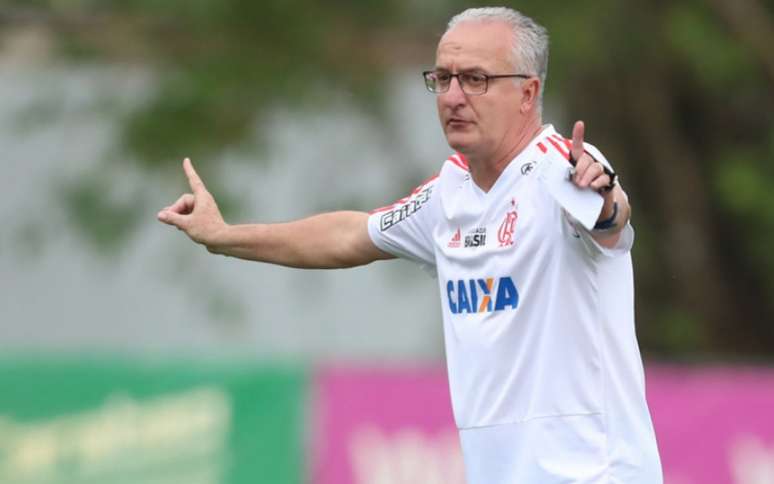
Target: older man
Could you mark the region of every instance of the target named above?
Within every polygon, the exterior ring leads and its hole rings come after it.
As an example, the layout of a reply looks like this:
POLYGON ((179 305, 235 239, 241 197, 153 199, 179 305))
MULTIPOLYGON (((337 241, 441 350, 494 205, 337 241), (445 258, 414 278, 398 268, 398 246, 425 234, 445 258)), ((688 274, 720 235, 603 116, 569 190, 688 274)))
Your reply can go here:
POLYGON ((159 212, 158 219, 181 229, 214 253, 302 268, 339 268, 366 264, 376 260, 404 257, 435 270, 439 282, 452 402, 470 484, 597 483, 654 484, 662 480, 655 439, 645 399, 642 365, 634 331, 632 273, 629 251, 633 241, 628 200, 602 153, 583 141, 584 123, 576 123, 569 141, 540 119, 548 55, 546 31, 529 18, 508 8, 469 9, 452 19, 438 46, 435 67, 423 74, 427 88, 436 95, 439 118, 449 145, 456 150, 437 175, 397 203, 370 213, 332 212, 284 224, 227 225, 188 159, 183 163, 193 191, 159 212), (582 223, 578 204, 593 208, 591 224, 582 223))

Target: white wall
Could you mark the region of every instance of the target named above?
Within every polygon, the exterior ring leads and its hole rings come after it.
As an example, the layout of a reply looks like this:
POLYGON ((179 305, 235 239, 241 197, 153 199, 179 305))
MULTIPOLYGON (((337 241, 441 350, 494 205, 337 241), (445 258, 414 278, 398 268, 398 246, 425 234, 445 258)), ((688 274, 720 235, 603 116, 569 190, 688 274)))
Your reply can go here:
MULTIPOLYGON (((143 171, 118 151, 116 113, 126 112, 143 99, 153 81, 150 73, 128 66, 60 66, 39 57, 20 55, 18 50, 38 45, 33 42, 0 51, 0 351, 60 349, 82 351, 146 351, 168 354, 207 353, 281 358, 408 361, 442 359, 443 353, 437 282, 407 262, 381 262, 365 268, 342 271, 299 271, 217 257, 194 245, 180 233, 155 221, 155 210, 175 200, 182 185, 183 171, 158 174, 143 171), (109 170, 111 197, 138 200, 138 205, 154 207, 143 216, 139 230, 118 253, 102 256, 73 227, 61 205, 61 187, 96 170, 109 170), (99 109, 107 101, 112 110, 99 109)), ((255 128, 269 131, 272 142, 265 160, 245 160, 236 148, 218 160, 229 193, 245 204, 249 221, 286 220, 361 199, 370 208, 390 202, 414 187, 398 185, 415 174, 432 175, 449 152, 437 123, 433 98, 424 91, 420 76, 414 71, 394 75, 389 116, 383 127, 355 111, 343 95, 329 111, 303 113, 275 112, 269 124, 255 128)))

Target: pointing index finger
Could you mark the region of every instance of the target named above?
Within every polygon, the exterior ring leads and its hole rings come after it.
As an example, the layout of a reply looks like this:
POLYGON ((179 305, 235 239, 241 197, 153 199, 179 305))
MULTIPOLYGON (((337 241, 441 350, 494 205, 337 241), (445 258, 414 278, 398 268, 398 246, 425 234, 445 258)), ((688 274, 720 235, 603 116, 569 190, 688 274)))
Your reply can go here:
POLYGON ((584 149, 583 141, 584 139, 585 125, 583 121, 577 121, 573 127, 572 140, 572 149, 571 151, 573 159, 577 161, 583 155, 584 149))
POLYGON ((206 190, 205 186, 201 179, 196 172, 189 158, 185 158, 183 163, 183 167, 188 179, 190 186, 195 195, 199 193, 206 190))

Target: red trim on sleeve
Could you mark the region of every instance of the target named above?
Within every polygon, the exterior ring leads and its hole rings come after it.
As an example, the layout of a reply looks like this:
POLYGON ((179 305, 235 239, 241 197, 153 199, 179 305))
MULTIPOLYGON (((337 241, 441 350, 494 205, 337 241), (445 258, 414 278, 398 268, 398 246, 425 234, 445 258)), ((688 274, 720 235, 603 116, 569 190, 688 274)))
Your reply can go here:
POLYGON ((550 137, 545 138, 564 158, 569 160, 570 156, 569 150, 565 151, 561 145, 554 139, 550 137))
POLYGON ((538 147, 544 154, 547 153, 548 149, 546 147, 542 142, 538 142, 537 145, 538 147))
MULTIPOLYGON (((398 200, 391 204, 371 210, 368 214, 373 214, 386 211, 406 202, 414 195, 422 190, 427 185, 437 178, 438 178, 439 174, 437 174, 430 177, 424 181, 418 186, 408 195, 398 200)), ((469 171, 468 161, 462 153, 458 152, 450 156, 447 160, 465 171, 469 171)))
POLYGON ((553 134, 555 135, 552 135, 556 140, 562 142, 567 147, 568 151, 570 151, 571 153, 572 147, 572 141, 558 134, 553 134))
POLYGON ((414 195, 418 193, 439 176, 438 174, 432 176, 425 180, 419 185, 408 195, 404 197, 397 200, 391 204, 378 208, 368 211, 369 215, 382 212, 387 211, 398 205, 402 204, 406 202, 414 195))

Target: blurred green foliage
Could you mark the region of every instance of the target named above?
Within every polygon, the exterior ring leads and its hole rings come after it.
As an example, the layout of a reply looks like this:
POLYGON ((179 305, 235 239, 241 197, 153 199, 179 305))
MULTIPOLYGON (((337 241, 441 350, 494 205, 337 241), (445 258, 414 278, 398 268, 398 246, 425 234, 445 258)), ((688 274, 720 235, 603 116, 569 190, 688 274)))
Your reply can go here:
POLYGON ((60 9, 65 21, 60 31, 62 53, 74 60, 141 61, 153 67, 159 78, 154 94, 126 120, 124 146, 150 166, 179 159, 181 153, 196 153, 199 159, 208 160, 227 147, 261 134, 252 128, 265 110, 277 104, 289 107, 324 102, 324 86, 332 82, 348 90, 367 105, 379 99, 381 70, 378 60, 359 51, 358 38, 366 28, 377 29, 397 14, 394 5, 371 2, 328 2, 324 5, 305 1, 273 1, 254 2, 242 0, 213 1, 209 0, 160 2, 138 0, 50 2, 47 7, 55 12, 60 9), (71 23, 82 28, 67 28, 67 18, 79 18, 71 23))
MULTIPOLYGON (((568 131, 573 119, 586 119, 589 138, 613 160, 633 201, 638 240, 635 253, 640 337, 646 350, 659 355, 770 356, 774 341, 774 182, 774 62, 767 46, 774 45, 774 4, 764 0, 655 2, 650 0, 553 2, 525 0, 513 5, 549 27, 552 47, 546 98, 549 106, 562 106, 560 130, 568 131)), ((348 93, 362 110, 378 118, 385 104, 384 74, 397 65, 431 63, 435 44, 449 17, 464 8, 484 3, 455 0, 418 1, 335 0, 321 3, 307 0, 174 0, 6 1, 8 11, 22 9, 57 34, 62 54, 71 61, 140 62, 157 75, 152 95, 123 122, 122 147, 147 170, 158 170, 191 153, 205 166, 219 154, 247 143, 261 147, 262 117, 273 107, 325 106, 329 85, 348 93)), ((97 240, 110 244, 126 240, 137 219, 121 205, 102 198, 99 178, 66 191, 65 201, 72 209, 75 224, 97 240), (133 222, 117 231, 110 221, 117 216, 133 222)))
POLYGON ((63 191, 62 197, 64 208, 70 216, 70 225, 88 242, 92 242, 93 250, 109 252, 116 246, 129 239, 130 235, 136 230, 144 215, 136 209, 136 204, 129 200, 121 201, 110 198, 112 180, 105 176, 91 176, 68 185, 63 191))

